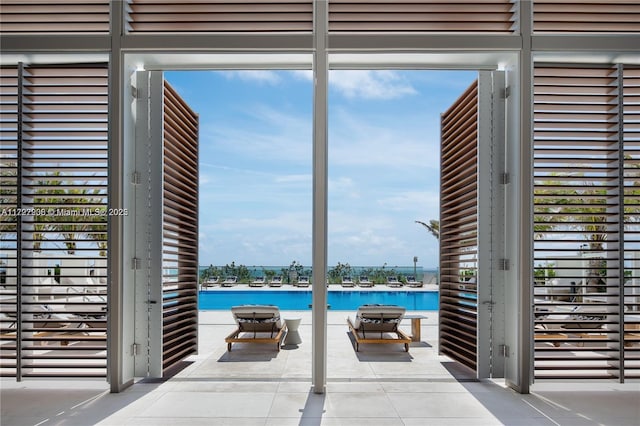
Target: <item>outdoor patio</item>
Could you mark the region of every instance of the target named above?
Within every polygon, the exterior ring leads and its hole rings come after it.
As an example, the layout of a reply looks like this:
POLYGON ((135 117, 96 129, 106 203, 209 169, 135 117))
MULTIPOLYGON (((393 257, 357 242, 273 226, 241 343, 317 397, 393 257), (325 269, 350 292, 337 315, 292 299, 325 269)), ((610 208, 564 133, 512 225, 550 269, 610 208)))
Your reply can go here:
MULTIPOLYGON (((297 312, 283 311, 284 318, 300 316, 303 320, 299 331, 304 342, 297 347, 284 347, 279 353, 269 346, 239 344, 227 353, 224 338, 234 327, 229 311, 200 312, 200 354, 192 357, 182 370, 166 381, 140 381, 121 394, 109 394, 107 383, 95 381, 28 381, 17 383, 10 379, 2 379, 1 405, 2 424, 11 425, 95 424, 112 425, 206 424, 225 425, 427 425, 495 425, 564 425, 636 425, 640 414, 640 384, 636 382, 622 385, 610 382, 537 383, 531 395, 520 395, 504 387, 500 381, 475 381, 469 371, 437 353, 437 320, 435 312, 421 312, 429 318, 422 322, 422 342, 412 344, 409 354, 404 352, 401 345, 363 346, 357 354, 347 333, 346 318, 352 312, 329 311, 328 345, 329 349, 327 393, 323 395, 311 393, 311 311, 297 312)), ((401 327, 410 333, 410 321, 405 319, 401 327)))

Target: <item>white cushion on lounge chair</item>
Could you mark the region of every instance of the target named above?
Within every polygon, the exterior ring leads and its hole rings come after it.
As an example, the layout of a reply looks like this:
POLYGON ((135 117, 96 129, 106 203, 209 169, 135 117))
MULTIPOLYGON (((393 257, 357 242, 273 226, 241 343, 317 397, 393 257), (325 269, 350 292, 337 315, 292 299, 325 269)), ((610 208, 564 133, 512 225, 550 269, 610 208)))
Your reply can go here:
POLYGON ((398 323, 403 319, 406 309, 403 307, 395 305, 364 305, 359 307, 356 313, 356 317, 353 323, 354 328, 359 329, 362 324, 367 324, 367 326, 377 324, 381 325, 386 324, 398 323))
POLYGON ((270 325, 275 322, 276 329, 282 328, 283 324, 278 307, 273 305, 243 305, 239 306, 235 306, 230 309, 235 321, 238 325, 242 324, 246 328, 251 324, 268 324, 270 325))

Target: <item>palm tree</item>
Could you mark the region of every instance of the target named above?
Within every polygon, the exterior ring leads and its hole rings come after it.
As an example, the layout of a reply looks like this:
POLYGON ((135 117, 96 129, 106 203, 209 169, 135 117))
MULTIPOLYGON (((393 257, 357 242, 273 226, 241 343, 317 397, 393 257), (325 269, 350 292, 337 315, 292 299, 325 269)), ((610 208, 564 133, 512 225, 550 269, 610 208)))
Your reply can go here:
MULTIPOLYGON (((424 222, 415 219, 415 223, 421 224, 423 226, 439 241, 440 235, 440 225, 439 220, 430 219, 428 224, 424 222)), ((436 273, 436 284, 440 285, 439 284, 439 273, 436 273)))
POLYGON ((429 220, 429 224, 426 223, 418 220, 414 222, 420 224, 423 226, 437 239, 439 240, 440 234, 440 227, 439 220, 435 220, 431 219, 433 220, 429 220))

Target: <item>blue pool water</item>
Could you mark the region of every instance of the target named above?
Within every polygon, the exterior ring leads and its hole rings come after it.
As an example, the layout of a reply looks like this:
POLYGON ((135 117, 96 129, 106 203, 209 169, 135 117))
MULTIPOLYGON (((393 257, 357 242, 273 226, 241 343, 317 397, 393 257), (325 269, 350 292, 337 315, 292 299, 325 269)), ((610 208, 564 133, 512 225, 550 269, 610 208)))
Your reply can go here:
MULTIPOLYGON (((271 291, 267 290, 251 291, 219 290, 199 291, 199 309, 204 310, 228 309, 233 306, 247 304, 269 304, 278 306, 282 310, 308 310, 312 300, 311 291, 271 291)), ((438 310, 438 291, 363 291, 328 291, 328 302, 331 310, 355 310, 360 306, 366 304, 393 304, 403 306, 408 310, 438 310)))

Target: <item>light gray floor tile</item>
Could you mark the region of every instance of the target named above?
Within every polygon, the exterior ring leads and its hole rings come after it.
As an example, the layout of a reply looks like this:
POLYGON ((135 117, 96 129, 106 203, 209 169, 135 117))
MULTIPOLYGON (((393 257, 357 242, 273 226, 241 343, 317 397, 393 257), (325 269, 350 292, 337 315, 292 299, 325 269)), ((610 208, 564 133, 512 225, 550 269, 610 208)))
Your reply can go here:
POLYGON ((402 418, 404 426, 501 426, 505 425, 510 426, 559 426, 545 419, 532 419, 528 418, 508 419, 502 421, 497 419, 479 418, 451 417, 453 418, 402 418))
POLYGON ((337 394, 327 394, 327 417, 352 418, 374 418, 378 419, 387 418, 399 418, 398 414, 389 400, 389 398, 383 393, 341 393, 337 394))
POLYGON ((380 393, 384 392, 383 385, 377 382, 329 382, 327 385, 327 393, 370 393, 375 392, 380 393))
POLYGON ((236 393, 232 392, 222 393, 194 392, 171 392, 160 397, 157 402, 139 414, 140 417, 154 417, 158 418, 171 417, 206 417, 213 418, 238 417, 266 417, 273 401, 273 393, 236 393))
POLYGON ((156 417, 138 417, 131 420, 130 425, 134 426, 138 425, 143 426, 190 426, 194 425, 211 426, 265 426, 266 420, 262 418, 244 418, 240 417, 222 418, 217 418, 213 419, 209 417, 204 417, 200 418, 196 417, 182 418, 184 417, 172 418, 162 418, 160 419, 156 417))
POLYGON ((452 398, 450 394, 444 394, 396 393, 390 393, 388 396, 393 406, 403 418, 418 417, 440 417, 444 418, 457 417, 485 418, 490 419, 494 417, 489 410, 469 394, 461 393, 452 398))
POLYGON ((303 418, 299 419, 287 418, 269 418, 267 421, 266 426, 403 426, 402 420, 394 418, 381 419, 365 418, 360 419, 352 418, 303 418))
POLYGON ((424 393, 454 393, 467 392, 463 385, 457 382, 443 381, 434 381, 418 382, 383 382, 381 385, 385 392, 392 393, 400 392, 401 393, 413 392, 424 393))
POLYGON ((311 392, 305 392, 287 393, 279 392, 275 397, 269 413, 269 417, 288 418, 294 418, 298 419, 303 417, 316 418, 326 417, 326 395, 318 395, 311 392))
POLYGON ((205 379, 203 380, 187 380, 174 383, 167 391, 176 392, 215 392, 224 393, 228 392, 243 393, 245 392, 250 393, 254 392, 263 393, 275 393, 278 389, 280 385, 277 381, 264 382, 254 381, 249 382, 233 381, 219 381, 215 379, 205 379))
POLYGON ((309 381, 282 381, 279 383, 277 391, 281 393, 306 393, 310 392, 312 388, 310 379, 309 381))

